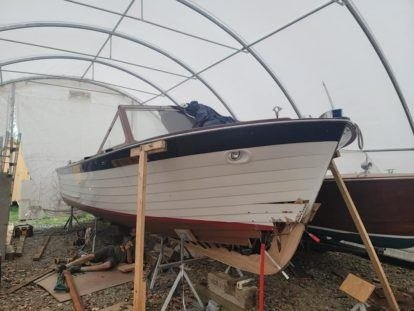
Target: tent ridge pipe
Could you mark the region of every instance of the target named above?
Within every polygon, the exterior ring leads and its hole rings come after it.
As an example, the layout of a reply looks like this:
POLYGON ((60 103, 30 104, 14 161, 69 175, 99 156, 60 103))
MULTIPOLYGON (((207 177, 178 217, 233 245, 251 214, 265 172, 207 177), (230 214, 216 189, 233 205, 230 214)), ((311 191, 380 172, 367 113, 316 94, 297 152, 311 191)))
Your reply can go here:
POLYGON ((111 40, 113 32, 114 33, 115 32, 127 13, 133 4, 135 0, 131 0, 131 1, 127 7, 124 12, 116 23, 114 27, 112 29, 111 34, 109 34, 107 38, 98 51, 89 65, 82 75, 81 78, 84 78, 87 73, 93 65, 94 64, 94 60, 98 57, 108 42, 109 41, 111 40))
MULTIPOLYGON (((332 0, 306 13, 286 24, 258 39, 247 45, 247 47, 251 47, 283 30, 316 13, 334 3, 338 0, 332 0)), ((245 48, 242 48, 236 51, 235 51, 223 58, 211 64, 197 72, 197 76, 204 72, 214 67, 230 58, 243 51, 245 51, 245 48)), ((167 89, 166 91, 169 92, 174 89, 186 82, 195 76, 193 75, 167 89)), ((144 104, 155 99, 161 95, 157 95, 143 102, 144 104)))
POLYGON ((243 49, 245 49, 255 58, 271 77, 278 86, 285 96, 294 110, 298 117, 301 118, 302 116, 292 97, 291 96, 280 80, 272 70, 258 54, 237 34, 222 23, 217 19, 205 11, 201 9, 193 4, 185 0, 175 0, 177 1, 198 13, 206 18, 223 30, 227 33, 242 45, 243 49))
MULTIPOLYGON (((88 79, 63 75, 58 75, 42 76, 34 76, 19 78, 11 80, 3 81, 5 82, 0 83, 0 87, 3 86, 14 83, 35 81, 36 80, 51 80, 55 79, 60 80, 67 80, 80 82, 93 84, 103 88, 105 88, 118 94, 126 97, 140 104, 142 104, 141 100, 113 87, 111 87, 103 83, 88 79)), ((70 86, 66 86, 69 88, 71 88, 70 86)), ((117 94, 113 94, 113 95, 117 95, 117 94)))
MULTIPOLYGON (((85 57, 76 56, 68 55, 45 55, 43 56, 35 56, 23 58, 19 58, 0 63, 1 67, 18 63, 32 61, 40 60, 55 59, 68 59, 84 61, 92 61, 92 59, 85 57)), ((101 60, 94 60, 95 63, 98 63, 106 66, 111 67, 124 72, 131 75, 144 82, 150 85, 161 93, 165 93, 163 89, 162 89, 152 82, 135 73, 124 68, 101 60)), ((166 97, 172 101, 175 105, 179 106, 179 103, 168 94, 165 94, 166 97)))
MULTIPOLYGON (((197 77, 200 82, 212 92, 215 96, 227 110, 233 118, 238 119, 232 110, 226 103, 223 99, 203 78, 197 75, 195 71, 185 64, 180 60, 173 56, 169 53, 156 46, 149 43, 141 40, 137 38, 118 32, 113 32, 107 29, 95 26, 71 23, 61 22, 26 22, 28 23, 11 24, 0 27, 0 32, 13 30, 27 28, 53 27, 70 28, 86 30, 99 32, 109 34, 144 46, 170 59, 192 74, 193 76, 197 77)), ((165 92, 163 95, 167 95, 165 92)))
POLYGON ((342 0, 345 5, 360 27, 373 47, 383 66, 384 67, 402 105, 411 129, 414 135, 414 122, 411 113, 404 96, 402 92, 398 82, 388 61, 378 42, 369 28, 367 24, 363 19, 356 7, 351 0, 342 0))
MULTIPOLYGON (((185 36, 186 36, 197 39, 216 45, 234 50, 238 50, 238 48, 206 38, 196 35, 191 34, 174 28, 169 27, 147 20, 143 19, 142 17, 140 18, 125 14, 125 17, 131 19, 141 22, 146 23, 150 25, 164 29, 181 34, 185 36)), ((70 0, 64 0, 64 1, 82 6, 91 8, 100 11, 112 14, 118 15, 122 15, 122 13, 96 6, 76 1, 70 0)))
MULTIPOLYGON (((37 72, 27 71, 4 69, 2 70, 5 72, 16 73, 40 76, 49 77, 60 77, 60 76, 76 78, 81 80, 92 81, 106 85, 111 86, 117 87, 118 88, 130 90, 135 91, 142 93, 153 95, 155 93, 152 93, 138 89, 121 85, 111 83, 103 81, 96 80, 96 79, 92 80, 87 78, 82 79, 78 77, 66 75, 60 75, 46 74, 37 72)), ((159 96, 159 94, 156 95, 159 96)))

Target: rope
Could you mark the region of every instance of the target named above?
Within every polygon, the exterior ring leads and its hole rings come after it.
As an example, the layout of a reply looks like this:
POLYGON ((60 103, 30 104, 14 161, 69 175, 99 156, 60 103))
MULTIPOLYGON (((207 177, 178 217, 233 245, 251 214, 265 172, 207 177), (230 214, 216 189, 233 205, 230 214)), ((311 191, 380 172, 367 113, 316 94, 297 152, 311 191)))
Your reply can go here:
POLYGON ((363 151, 364 145, 364 141, 361 129, 360 128, 356 123, 355 125, 356 129, 357 137, 358 146, 361 151, 363 151))

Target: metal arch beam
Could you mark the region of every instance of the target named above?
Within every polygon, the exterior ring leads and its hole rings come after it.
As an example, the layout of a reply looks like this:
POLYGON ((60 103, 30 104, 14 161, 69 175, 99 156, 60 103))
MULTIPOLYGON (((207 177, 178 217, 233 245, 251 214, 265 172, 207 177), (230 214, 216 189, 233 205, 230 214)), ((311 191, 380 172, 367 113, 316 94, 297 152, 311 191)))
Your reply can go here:
MULTIPOLYGON (((70 55, 47 55, 43 56, 36 56, 24 58, 19 58, 0 63, 0 67, 2 67, 18 63, 33 61, 41 60, 58 59, 67 59, 85 61, 92 61, 92 59, 87 57, 76 56, 70 55)), ((97 59, 93 62, 119 70, 131 75, 140 80, 148 84, 157 90, 161 93, 165 93, 165 96, 172 101, 175 105, 179 106, 179 103, 168 94, 161 88, 157 86, 157 85, 138 74, 131 71, 122 67, 97 59)))
MULTIPOLYGON (((95 82, 114 87, 121 89, 123 89, 135 91, 146 94, 155 95, 160 96, 157 94, 153 93, 134 88, 129 87, 121 85, 111 83, 94 79, 95 82)), ((18 70, 2 69, 2 72, 9 73, 27 74, 31 75, 44 76, 50 77, 54 77, 57 75, 39 73, 39 72, 24 71, 18 70)), ((74 76, 68 76, 71 77, 76 77, 74 76)), ((87 80, 91 80, 86 78, 85 78, 87 80)), ((58 75, 56 76, 60 76, 62 75, 58 75)), ((63 75, 66 76, 68 75, 63 75)))
POLYGON ((359 12, 357 8, 351 0, 342 0, 348 10, 357 22, 369 41, 374 49, 382 64, 387 73, 388 76, 391 81, 403 108, 407 118, 409 124, 413 134, 414 134, 414 121, 409 108, 402 91, 392 69, 390 64, 387 59, 378 42, 375 38, 367 23, 364 20, 362 16, 359 12))
MULTIPOLYGON (((113 36, 121 38, 138 44, 146 47, 170 59, 192 74, 195 77, 206 87, 208 88, 227 110, 233 118, 237 119, 236 115, 219 94, 203 78, 197 75, 196 71, 191 68, 182 61, 169 53, 154 45, 134 37, 118 32, 112 32, 111 30, 95 26, 71 23, 61 22, 30 22, 26 23, 23 23, 7 25, 0 27, 0 32, 20 29, 29 28, 51 27, 64 28, 69 28, 86 30, 109 34, 113 36)), ((164 95, 168 97, 168 94, 162 93, 164 95)))
POLYGON ((271 77, 278 86, 285 96, 299 118, 302 118, 302 114, 300 112, 293 99, 285 87, 280 80, 272 70, 258 54, 237 34, 214 17, 210 14, 186 0, 175 0, 182 4, 204 17, 216 25, 236 40, 243 48, 247 50, 266 71, 271 77))
POLYGON ((87 79, 83 79, 76 77, 62 75, 38 76, 34 75, 36 76, 32 76, 20 78, 4 81, 0 83, 0 87, 10 84, 14 83, 35 81, 38 80, 54 80, 52 79, 61 80, 67 80, 80 82, 92 84, 109 90, 119 94, 119 95, 124 96, 142 105, 142 100, 132 96, 118 89, 93 80, 87 79))
MULTIPOLYGON (((8 42, 13 43, 29 46, 52 50, 62 52, 74 54, 84 56, 90 57, 94 57, 95 55, 78 51, 54 47, 53 46, 37 44, 29 42, 9 39, 4 38, 0 37, 0 41, 8 42)), ((140 64, 130 62, 111 57, 98 56, 97 58, 104 59, 104 60, 117 62, 123 64, 134 66, 155 71, 183 78, 188 78, 188 76, 181 74, 169 71, 163 70, 159 68, 151 67, 140 64)))

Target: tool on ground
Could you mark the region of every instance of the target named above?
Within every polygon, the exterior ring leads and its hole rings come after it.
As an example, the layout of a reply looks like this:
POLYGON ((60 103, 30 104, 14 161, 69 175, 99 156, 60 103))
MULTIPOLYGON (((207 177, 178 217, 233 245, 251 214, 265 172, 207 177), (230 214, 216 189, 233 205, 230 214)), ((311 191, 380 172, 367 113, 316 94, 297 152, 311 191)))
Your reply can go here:
POLYGON ((63 270, 62 272, 58 272, 56 284, 54 288, 54 291, 59 292, 69 292, 69 288, 67 287, 65 278, 63 274, 63 270))

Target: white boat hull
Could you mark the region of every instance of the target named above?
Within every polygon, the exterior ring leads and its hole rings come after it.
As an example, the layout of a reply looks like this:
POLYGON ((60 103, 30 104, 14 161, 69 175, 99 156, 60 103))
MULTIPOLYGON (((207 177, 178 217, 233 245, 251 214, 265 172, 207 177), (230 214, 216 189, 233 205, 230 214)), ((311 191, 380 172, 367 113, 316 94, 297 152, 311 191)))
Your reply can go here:
MULTIPOLYGON (((329 162, 338 142, 318 142, 300 143, 258 147, 242 149, 250 157, 245 163, 232 163, 228 161, 228 151, 200 154, 149 162, 148 164, 146 216, 179 219, 193 219, 217 222, 227 222, 273 226, 274 221, 298 221, 308 213, 308 209, 314 202, 326 172, 329 162), (299 198, 308 204, 295 204, 299 198)), ((137 165, 128 165, 104 170, 58 175, 62 197, 81 205, 124 214, 135 215, 137 194, 137 165)))

